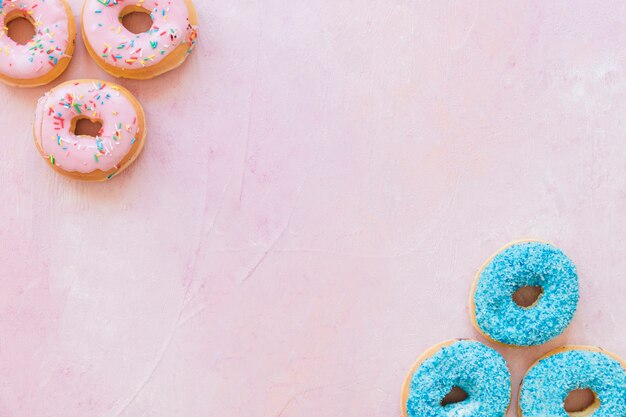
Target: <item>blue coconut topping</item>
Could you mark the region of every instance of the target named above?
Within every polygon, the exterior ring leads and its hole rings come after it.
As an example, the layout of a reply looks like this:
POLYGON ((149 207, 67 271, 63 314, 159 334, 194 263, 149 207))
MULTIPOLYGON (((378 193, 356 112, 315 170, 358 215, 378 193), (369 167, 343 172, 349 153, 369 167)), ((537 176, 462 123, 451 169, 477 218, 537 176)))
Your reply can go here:
POLYGON ((593 417, 626 417, 626 371, 618 360, 604 353, 585 350, 569 350, 549 356, 541 360, 530 369, 523 381, 520 396, 520 407, 524 417, 569 417, 564 408, 564 403, 567 396, 572 390, 581 389, 591 389, 596 395, 600 402, 599 408, 593 413, 593 417))
POLYGON ((561 250, 547 243, 533 241, 518 243, 508 247, 496 255, 483 270, 479 277, 474 296, 474 304, 477 325, 484 334, 496 341, 510 345, 527 346, 543 344, 562 333, 569 324, 577 308, 579 296, 578 287, 578 276, 574 264, 561 250), (518 305, 513 301, 513 293, 524 286, 541 286, 543 293, 534 305, 526 308, 518 305))
POLYGON ((504 417, 510 402, 511 388, 510 373, 502 356, 494 350, 478 342, 469 340, 461 340, 442 348, 422 363, 414 373, 411 379, 406 407, 408 417, 504 417), (461 388, 468 394, 468 398, 460 402, 442 406, 441 401, 455 386, 461 388))

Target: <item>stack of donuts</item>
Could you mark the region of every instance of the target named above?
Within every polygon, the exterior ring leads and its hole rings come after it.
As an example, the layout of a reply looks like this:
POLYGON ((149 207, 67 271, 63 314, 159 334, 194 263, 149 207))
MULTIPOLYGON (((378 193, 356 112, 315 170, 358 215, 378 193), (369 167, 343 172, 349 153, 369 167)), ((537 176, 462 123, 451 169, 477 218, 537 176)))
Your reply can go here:
MULTIPOLYGON (((114 83, 93 79, 80 79, 66 82, 56 86, 39 99, 36 109, 33 133, 36 147, 48 164, 59 173, 72 178, 90 181, 103 181, 116 176, 134 161, 144 146, 147 130, 145 114, 140 103, 128 90, 114 83), (92 135, 77 131, 77 126, 86 122, 96 127, 92 135)), ((103 70, 116 77, 135 79, 149 79, 176 68, 184 62, 196 43, 198 18, 191 0, 85 0, 82 8, 81 33, 88 53, 103 70), (127 27, 124 20, 134 14, 149 17, 149 27, 138 31, 127 27)), ((75 47, 76 27, 71 9, 66 0, 0 0, 0 55, 0 81, 15 87, 33 87, 48 84, 60 76, 70 63, 75 47), (20 20, 30 25, 34 33, 21 39, 11 35, 11 27, 20 20)))
MULTIPOLYGON (((520 347, 541 345, 560 335, 570 323, 577 308, 579 297, 577 269, 572 262, 560 249, 544 241, 526 240, 511 243, 492 256, 477 272, 472 287, 469 305, 471 320, 478 332, 488 340, 497 344, 520 347), (536 290, 537 298, 532 303, 520 305, 515 295, 523 288, 536 290)), ((403 417, 504 417, 511 401, 511 375, 504 359, 497 351, 478 341, 466 339, 456 339, 439 343, 423 353, 409 371, 402 388, 401 403, 403 417)), ((626 364, 616 355, 597 347, 567 345, 553 350, 538 359, 527 372, 519 388, 518 416, 525 417, 626 417, 626 364), (593 400, 582 410, 566 410, 566 397, 575 390, 584 390, 593 393, 593 400)))

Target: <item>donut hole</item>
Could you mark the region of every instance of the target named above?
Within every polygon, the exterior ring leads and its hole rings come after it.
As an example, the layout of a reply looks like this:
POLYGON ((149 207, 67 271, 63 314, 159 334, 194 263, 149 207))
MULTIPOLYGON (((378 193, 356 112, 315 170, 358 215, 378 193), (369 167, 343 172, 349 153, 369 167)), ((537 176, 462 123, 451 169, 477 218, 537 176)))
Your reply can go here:
POLYGON ((565 400, 564 407, 569 416, 574 417, 584 417, 592 415, 600 406, 600 401, 595 392, 590 389, 586 388, 584 389, 577 389, 570 391, 565 400))
POLYGON ((33 39, 36 33, 34 22, 31 16, 20 10, 16 10, 8 14, 8 15, 5 19, 5 29, 7 36, 19 45, 24 45, 33 39))
POLYGON ((73 118, 72 120, 70 130, 71 133, 77 136, 86 136, 97 137, 101 135, 102 125, 102 121, 97 119, 92 119, 88 117, 82 116, 73 118))
POLYGON ((123 26, 129 31, 135 34, 138 34, 148 32, 151 28, 153 24, 153 20, 150 11, 140 6, 132 5, 124 8, 120 14, 120 20, 123 26))
POLYGON ((523 286, 513 293, 512 297, 514 302, 519 306, 523 308, 529 308, 535 306, 543 293, 543 288, 540 286, 523 286))
POLYGON ((457 386, 453 386, 451 389, 444 397, 440 402, 441 406, 445 406, 462 402, 469 398, 469 394, 461 388, 457 386))

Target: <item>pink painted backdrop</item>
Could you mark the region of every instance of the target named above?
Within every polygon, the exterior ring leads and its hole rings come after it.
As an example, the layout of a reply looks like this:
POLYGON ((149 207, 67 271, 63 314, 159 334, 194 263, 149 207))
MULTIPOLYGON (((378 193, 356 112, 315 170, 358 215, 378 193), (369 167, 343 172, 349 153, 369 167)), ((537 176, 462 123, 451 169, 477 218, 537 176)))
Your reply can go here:
MULTIPOLYGON (((515 388, 532 360, 562 343, 595 344, 626 357, 626 303, 626 242, 626 5, 580 1, 490 2, 340 1, 196 0, 202 26, 198 48, 181 69, 150 81, 120 81, 141 99, 149 120, 149 139, 141 158, 122 176, 103 184, 78 183, 59 176, 42 161, 32 144, 31 129, 35 101, 48 87, 22 90, 1 86, 0 215, 0 417, 241 417, 399 416, 399 388, 410 364, 424 348, 451 337, 478 337, 467 318, 467 298, 475 269, 501 245, 520 237, 537 237, 557 243, 574 260, 580 272, 582 301, 570 329, 549 345, 528 349, 497 348, 511 364, 515 388)), ((79 38, 75 58, 61 80, 83 77, 111 79, 90 60, 79 38)), ((71 0, 76 15, 81 1, 71 0)))

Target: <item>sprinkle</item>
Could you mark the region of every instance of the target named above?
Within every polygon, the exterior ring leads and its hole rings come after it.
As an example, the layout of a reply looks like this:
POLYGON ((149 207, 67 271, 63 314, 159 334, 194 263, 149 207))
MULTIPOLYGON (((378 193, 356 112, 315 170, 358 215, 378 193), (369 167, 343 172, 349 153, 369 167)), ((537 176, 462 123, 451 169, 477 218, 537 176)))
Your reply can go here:
POLYGON ((78 104, 76 102, 73 106, 76 110, 79 113, 77 114, 81 114, 82 113, 78 104))
POLYGON ((579 297, 578 277, 575 265, 561 250, 549 244, 536 241, 528 241, 513 244, 498 252, 480 272, 474 294, 475 319, 482 332, 493 339, 505 344, 526 346, 542 344, 561 334, 572 318, 577 308, 579 297), (513 302, 511 295, 515 289, 525 286, 542 286, 546 292, 533 308, 523 309, 513 302))
POLYGON ((626 383, 626 372, 617 359, 604 352, 596 351, 586 348, 576 348, 563 351, 554 350, 550 352, 531 368, 524 378, 520 393, 519 407, 524 416, 549 416, 563 414, 563 400, 573 387, 584 386, 595 392, 602 392, 602 403, 599 411, 591 415, 622 416, 626 409, 623 400, 624 387, 626 383))
MULTIPOLYGON (((493 416, 504 416, 509 405, 511 393, 511 377, 505 361, 498 352, 476 341, 461 340, 444 347, 440 347, 414 371, 411 377, 406 406, 407 415, 411 417, 425 416, 462 415, 478 417, 493 416), (454 408, 449 414, 448 409, 442 407, 439 402, 452 385, 457 384, 462 388, 467 389, 467 375, 471 375, 471 381, 478 386, 488 386, 488 389, 472 391, 473 400, 460 402, 449 406, 454 408)), ((530 414, 534 417, 540 415, 557 415, 556 414, 530 414)))
POLYGON ((53 155, 51 155, 50 154, 49 159, 52 165, 55 165, 55 161, 56 161, 53 155))
POLYGON ((99 159, 97 154, 94 154, 94 159, 96 163, 99 162, 99 159))

